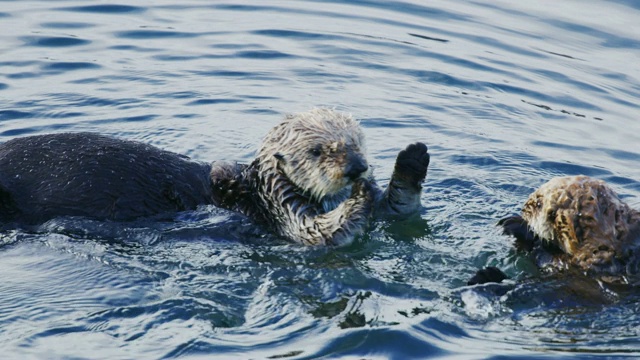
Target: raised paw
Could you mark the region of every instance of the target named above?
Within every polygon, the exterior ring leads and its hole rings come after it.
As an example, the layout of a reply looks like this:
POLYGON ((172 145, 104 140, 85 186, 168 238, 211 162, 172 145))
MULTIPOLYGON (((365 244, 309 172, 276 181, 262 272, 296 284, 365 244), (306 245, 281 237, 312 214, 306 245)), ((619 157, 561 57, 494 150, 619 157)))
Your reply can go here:
POLYGON ((430 157, 427 146, 424 143, 418 142, 417 143, 408 145, 404 150, 400 151, 397 157, 395 167, 395 172, 408 180, 413 186, 419 186, 426 177, 428 166, 430 161, 430 157))
POLYGON ((472 285, 490 283, 499 283, 508 278, 504 272, 499 269, 495 267, 485 267, 484 269, 478 270, 474 276, 467 282, 467 285, 472 285))

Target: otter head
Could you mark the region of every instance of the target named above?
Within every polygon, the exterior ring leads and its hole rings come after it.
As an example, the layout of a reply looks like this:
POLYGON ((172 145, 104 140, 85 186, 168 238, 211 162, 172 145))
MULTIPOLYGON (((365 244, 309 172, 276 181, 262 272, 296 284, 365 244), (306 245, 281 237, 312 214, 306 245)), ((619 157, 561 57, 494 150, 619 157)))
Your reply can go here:
POLYGON ((364 137, 358 123, 350 115, 339 113, 329 109, 314 109, 310 111, 287 116, 283 122, 272 129, 266 137, 259 152, 259 157, 263 166, 276 166, 278 171, 284 175, 298 188, 309 196, 319 201, 326 197, 330 197, 339 193, 358 178, 368 176, 369 167, 366 159, 364 137))
POLYGON ((562 180, 562 178, 555 178, 544 184, 529 196, 522 209, 522 217, 527 223, 532 231, 540 238, 548 242, 556 243, 557 239, 557 209, 563 206, 568 208, 567 204, 560 204, 559 199, 564 193, 567 182, 562 180))
POLYGON ((600 265, 605 266, 621 255, 628 234, 631 217, 634 212, 618 198, 617 194, 602 181, 583 176, 555 178, 543 185, 530 196, 523 207, 522 216, 528 223, 532 231, 545 241, 552 243, 571 256, 573 262, 584 268, 600 265))

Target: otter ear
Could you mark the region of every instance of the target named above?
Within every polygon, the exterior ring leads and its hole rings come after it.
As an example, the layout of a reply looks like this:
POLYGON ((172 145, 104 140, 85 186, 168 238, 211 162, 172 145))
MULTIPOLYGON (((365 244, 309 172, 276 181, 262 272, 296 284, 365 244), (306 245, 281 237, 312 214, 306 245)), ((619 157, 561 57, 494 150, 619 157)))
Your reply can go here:
POLYGON ((278 161, 282 163, 286 163, 286 161, 285 157, 282 153, 278 152, 274 154, 274 156, 278 161))

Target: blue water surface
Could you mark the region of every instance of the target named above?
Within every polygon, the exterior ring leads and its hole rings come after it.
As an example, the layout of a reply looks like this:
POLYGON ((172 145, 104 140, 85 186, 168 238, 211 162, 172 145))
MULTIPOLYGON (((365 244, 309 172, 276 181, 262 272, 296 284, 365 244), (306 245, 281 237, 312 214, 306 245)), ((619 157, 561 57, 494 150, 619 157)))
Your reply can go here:
POLYGON ((562 283, 535 282, 535 269, 527 257, 512 250, 512 241, 494 226, 499 217, 517 212, 529 193, 553 176, 585 174, 608 181, 632 207, 640 208, 640 4, 633 0, 501 1, 214 1, 123 1, 0 1, 0 142, 26 135, 72 131, 92 131, 151 144, 201 160, 251 160, 263 135, 287 114, 323 105, 354 114, 364 127, 371 161, 381 184, 389 180, 396 154, 410 142, 428 143, 432 160, 422 199, 425 205, 419 218, 399 223, 380 221, 352 245, 342 248, 307 248, 281 240, 232 213, 209 207, 177 215, 173 222, 120 224, 76 219, 55 219, 30 232, 7 229, 0 234, 0 341, 1 358, 134 359, 186 358, 289 359, 340 358, 365 359, 603 357, 635 357, 640 355, 640 295, 636 291, 586 292, 589 296, 569 294, 562 283), (487 288, 469 288, 464 285, 479 267, 499 266, 523 285, 499 295, 487 288))

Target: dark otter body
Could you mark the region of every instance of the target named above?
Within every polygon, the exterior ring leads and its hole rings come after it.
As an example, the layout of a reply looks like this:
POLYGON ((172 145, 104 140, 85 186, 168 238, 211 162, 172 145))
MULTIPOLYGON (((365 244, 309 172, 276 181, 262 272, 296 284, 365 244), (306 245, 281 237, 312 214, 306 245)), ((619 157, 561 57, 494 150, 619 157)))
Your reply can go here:
POLYGON ((209 176, 210 166, 192 161, 185 157, 142 143, 122 140, 90 133, 61 133, 27 137, 11 140, 0 145, 0 222, 39 223, 58 216, 81 216, 90 218, 122 221, 169 212, 193 209, 198 205, 212 203, 211 181, 209 176))

